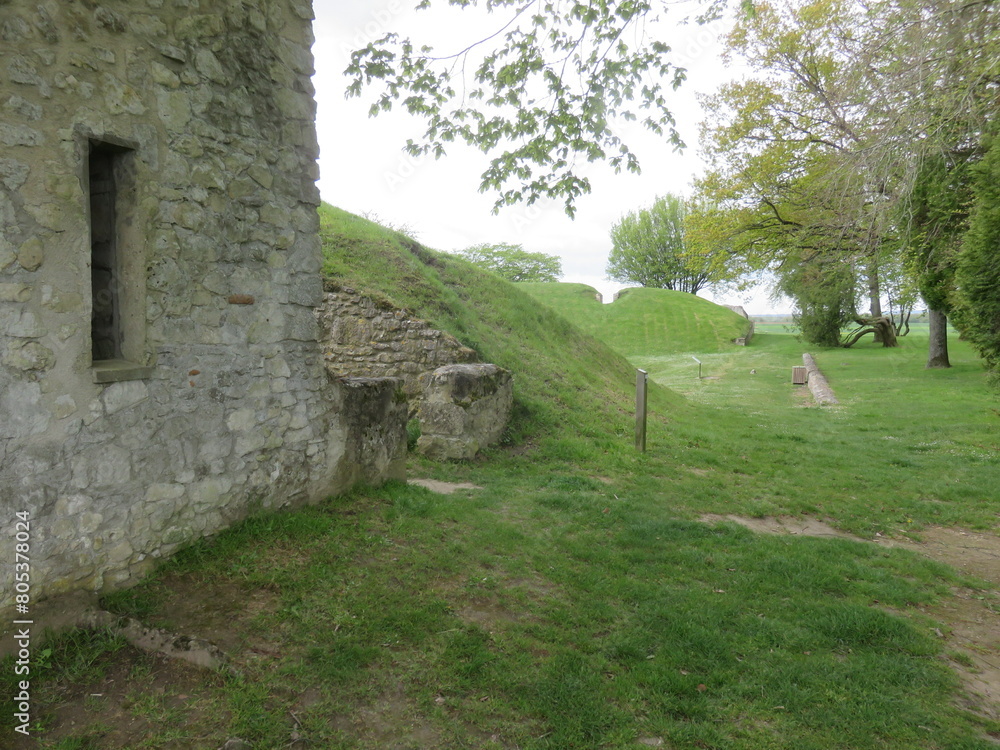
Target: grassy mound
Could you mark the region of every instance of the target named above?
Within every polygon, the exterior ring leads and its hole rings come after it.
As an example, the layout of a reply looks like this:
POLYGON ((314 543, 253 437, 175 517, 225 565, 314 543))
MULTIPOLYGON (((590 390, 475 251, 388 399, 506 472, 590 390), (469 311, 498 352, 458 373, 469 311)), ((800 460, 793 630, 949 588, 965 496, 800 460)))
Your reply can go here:
MULTIPOLYGON (((454 256, 429 250, 406 236, 326 204, 320 211, 325 260, 324 274, 335 283, 382 298, 448 332, 479 353, 482 359, 513 371, 515 380, 515 410, 511 438, 516 442, 528 437, 547 446, 546 438, 560 434, 561 450, 571 453, 631 447, 628 438, 634 428, 634 368, 618 353, 573 325, 517 286, 454 256), (579 439, 575 450, 565 443, 579 439)), ((656 411, 676 413, 685 408, 683 399, 662 388, 653 388, 649 398, 656 411)))
POLYGON ((549 283, 526 283, 517 285, 537 299, 561 313, 586 332, 607 343, 617 351, 627 356, 687 352, 720 352, 734 347, 733 340, 746 334, 748 326, 746 319, 726 308, 691 294, 660 289, 640 288, 629 290, 612 304, 598 303, 596 289, 582 284, 549 283))

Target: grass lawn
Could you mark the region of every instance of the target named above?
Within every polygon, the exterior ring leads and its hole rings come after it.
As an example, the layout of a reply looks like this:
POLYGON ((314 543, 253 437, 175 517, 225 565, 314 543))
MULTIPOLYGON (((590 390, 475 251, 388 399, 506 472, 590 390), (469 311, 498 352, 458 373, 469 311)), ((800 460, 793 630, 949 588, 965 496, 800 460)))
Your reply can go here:
POLYGON ((51 644, 36 685, 41 748, 217 748, 234 736, 257 748, 661 748, 737 750, 974 750, 997 747, 1000 722, 968 708, 936 608, 960 590, 974 592, 984 617, 995 617, 997 601, 990 585, 915 553, 850 539, 758 535, 734 523, 699 521, 703 514, 815 516, 861 538, 921 533, 936 525, 995 530, 998 518, 1000 399, 986 389, 981 368, 968 348, 954 341, 952 370, 924 371, 925 340, 907 337, 900 348, 813 351, 842 405, 819 408, 790 379, 804 349, 792 335, 764 332, 748 347, 708 346, 697 325, 687 341, 630 353, 627 361, 524 293, 451 258, 418 255, 335 208, 325 215, 328 270, 345 284, 364 288, 389 266, 407 278, 381 281, 380 293, 422 314, 515 372, 518 403, 510 439, 473 462, 435 463, 413 456, 409 475, 479 485, 446 496, 403 483, 359 490, 316 506, 257 518, 185 550, 141 586, 106 598, 106 606, 159 626, 217 641, 231 655, 232 671, 206 674, 139 653, 103 632, 77 632, 51 644), (631 389, 635 366, 649 370, 653 381, 648 452, 632 449, 631 389), (705 363, 701 380, 692 355, 705 363))

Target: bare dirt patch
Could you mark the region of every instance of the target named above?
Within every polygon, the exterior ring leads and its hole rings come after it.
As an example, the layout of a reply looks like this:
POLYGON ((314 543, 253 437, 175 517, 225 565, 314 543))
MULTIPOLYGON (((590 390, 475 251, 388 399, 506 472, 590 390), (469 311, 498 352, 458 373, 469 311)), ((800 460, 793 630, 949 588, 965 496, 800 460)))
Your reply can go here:
POLYGON ((406 695, 403 686, 399 685, 387 691, 368 704, 357 707, 350 717, 337 717, 334 721, 334 726, 341 731, 361 740, 388 748, 407 748, 411 747, 432 748, 440 747, 441 737, 437 730, 423 720, 420 710, 406 695))
POLYGON ((449 495, 461 490, 468 491, 484 489, 477 485, 470 483, 452 483, 429 479, 410 479, 407 483, 411 485, 419 486, 439 494, 449 495))
POLYGON ((712 514, 707 514, 700 517, 700 521, 707 523, 732 522, 759 533, 797 535, 815 537, 832 537, 849 539, 860 541, 864 540, 839 530, 824 522, 817 519, 794 517, 773 517, 753 518, 730 515, 725 516, 712 514))
POLYGON ((255 644, 252 624, 260 615, 276 610, 278 598, 276 594, 265 589, 243 587, 230 581, 209 579, 188 574, 169 574, 163 577, 162 586, 167 593, 159 610, 164 614, 156 623, 211 642, 228 654, 248 647, 252 650, 255 644))
POLYGON ((951 653, 959 656, 950 659, 966 690, 964 707, 995 719, 1000 719, 1000 600, 1000 535, 941 527, 930 527, 919 532, 919 540, 905 537, 865 539, 848 534, 818 519, 795 517, 775 517, 753 518, 708 514, 698 519, 705 523, 733 522, 760 533, 848 539, 893 548, 904 548, 951 566, 968 576, 984 580, 991 585, 987 590, 956 588, 951 598, 932 607, 922 607, 921 611, 945 625, 941 632, 951 653))
MULTIPOLYGON (((45 740, 54 744, 62 740, 89 742, 86 747, 117 748, 133 748, 140 745, 154 725, 162 722, 165 717, 175 717, 179 725, 197 724, 203 727, 215 723, 224 724, 227 718, 224 711, 211 697, 221 677, 214 673, 162 655, 151 655, 129 646, 105 657, 111 663, 108 671, 100 679, 66 685, 54 695, 47 696, 44 710, 45 740)), ((221 744, 218 736, 211 738, 193 738, 180 729, 175 741, 160 746, 179 749, 216 748, 221 744)), ((33 748, 34 744, 26 743, 20 747, 33 748)))

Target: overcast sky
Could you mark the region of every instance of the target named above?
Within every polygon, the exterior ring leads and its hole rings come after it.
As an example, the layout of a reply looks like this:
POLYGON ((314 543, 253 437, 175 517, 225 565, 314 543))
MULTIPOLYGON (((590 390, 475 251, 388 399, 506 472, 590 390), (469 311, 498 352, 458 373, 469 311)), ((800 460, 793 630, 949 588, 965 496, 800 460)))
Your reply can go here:
MULTIPOLYGON (((701 116, 696 94, 713 92, 719 84, 732 77, 719 60, 719 26, 680 25, 684 7, 672 8, 678 23, 670 27, 675 63, 688 68, 688 81, 669 98, 687 149, 678 155, 668 143, 638 127, 617 128, 640 158, 643 174, 618 174, 599 162, 585 167, 594 191, 579 200, 576 219, 568 219, 560 202, 510 207, 493 216, 494 195, 477 192, 488 159, 481 153, 456 144, 443 159, 414 160, 401 149, 407 140, 423 134, 423 123, 398 110, 368 118, 369 99, 344 99, 350 50, 363 46, 392 30, 444 53, 454 52, 502 27, 513 11, 498 11, 492 16, 479 9, 454 10, 444 3, 430 11, 414 11, 415 0, 314 0, 317 118, 320 148, 320 191, 324 201, 356 214, 373 213, 384 222, 407 227, 418 240, 435 250, 454 251, 479 243, 509 242, 523 245, 526 250, 560 256, 565 280, 590 284, 609 298, 621 285, 604 279, 610 244, 609 229, 624 213, 650 205, 657 196, 668 192, 689 194, 692 177, 702 169, 697 146, 697 128, 701 116)), ((715 301, 746 305, 750 314, 770 311, 765 294, 758 292, 751 300, 733 293, 715 301)))

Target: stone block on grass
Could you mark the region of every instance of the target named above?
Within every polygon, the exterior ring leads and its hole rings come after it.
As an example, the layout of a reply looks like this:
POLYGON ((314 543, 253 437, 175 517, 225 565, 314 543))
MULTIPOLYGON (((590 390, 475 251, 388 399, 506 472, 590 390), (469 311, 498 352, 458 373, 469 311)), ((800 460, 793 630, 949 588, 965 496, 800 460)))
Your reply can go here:
POLYGON ((441 459, 471 459, 483 448, 499 441, 507 426, 513 402, 513 386, 511 373, 493 364, 456 364, 442 367, 422 377, 424 387, 423 396, 418 412, 421 434, 416 446, 418 451, 432 458, 441 459))

